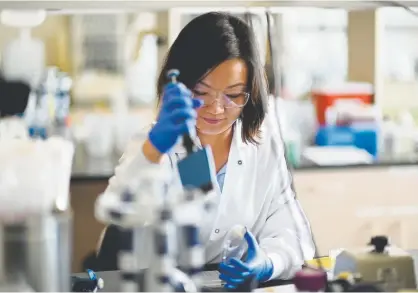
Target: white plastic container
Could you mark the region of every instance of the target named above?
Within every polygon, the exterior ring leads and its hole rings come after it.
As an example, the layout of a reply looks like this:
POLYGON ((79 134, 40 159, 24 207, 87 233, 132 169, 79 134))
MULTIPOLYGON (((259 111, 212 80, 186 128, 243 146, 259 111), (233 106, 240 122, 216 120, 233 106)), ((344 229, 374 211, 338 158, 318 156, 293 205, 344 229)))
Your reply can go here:
POLYGON ((244 236, 247 231, 246 227, 239 225, 235 225, 229 230, 224 239, 223 245, 222 258, 222 262, 227 263, 233 258, 241 259, 246 252, 248 248, 248 246, 244 236))
POLYGON ((30 34, 30 29, 22 29, 19 37, 5 45, 2 54, 2 70, 5 77, 11 80, 17 79, 18 80, 23 80, 29 83, 32 87, 36 87, 40 83, 45 67, 45 47, 43 42, 37 39, 33 39, 30 34))
POLYGON ((101 158, 110 156, 113 152, 114 148, 114 125, 115 120, 113 115, 105 114, 88 114, 85 118, 84 125, 86 129, 86 134, 87 134, 85 139, 86 151, 89 156, 93 158, 101 158))
POLYGON ((143 37, 138 60, 129 65, 127 73, 127 92, 131 100, 136 103, 146 104, 150 104, 156 101, 158 66, 158 53, 157 36, 153 34, 148 34, 143 37))
MULTIPOLYGON (((27 277, 23 280, 19 280, 18 284, 28 283, 35 292, 70 292, 69 276, 71 271, 71 215, 69 207, 69 186, 74 148, 71 143, 62 139, 54 138, 46 140, 3 139, 0 144, 0 214, 0 231, 18 231, 20 239, 16 244, 15 258, 17 262, 21 261, 25 263, 18 268, 3 267, 0 273, 0 278, 6 287, 16 286, 15 276, 22 275, 27 277)), ((0 233, 0 243, 5 244, 14 242, 10 233, 0 233)), ((3 262, 5 256, 9 257, 11 252, 1 250, 0 255, 3 262)))

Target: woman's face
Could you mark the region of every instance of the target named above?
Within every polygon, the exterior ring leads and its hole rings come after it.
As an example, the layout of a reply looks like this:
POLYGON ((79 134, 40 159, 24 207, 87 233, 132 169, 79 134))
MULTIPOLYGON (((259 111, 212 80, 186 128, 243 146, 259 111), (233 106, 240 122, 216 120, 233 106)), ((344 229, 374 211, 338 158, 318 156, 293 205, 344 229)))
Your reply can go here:
POLYGON ((213 70, 201 81, 197 84, 193 91, 195 97, 204 100, 204 106, 198 109, 197 129, 200 133, 205 134, 216 135, 222 133, 231 128, 242 112, 243 106, 248 99, 247 88, 247 67, 244 61, 237 59, 231 59, 222 63, 213 70))

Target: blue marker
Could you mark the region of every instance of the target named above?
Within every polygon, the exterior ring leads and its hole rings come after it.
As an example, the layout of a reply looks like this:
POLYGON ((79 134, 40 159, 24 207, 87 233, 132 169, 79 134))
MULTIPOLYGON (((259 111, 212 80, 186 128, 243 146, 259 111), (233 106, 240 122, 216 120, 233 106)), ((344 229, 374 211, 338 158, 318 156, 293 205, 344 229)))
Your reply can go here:
MULTIPOLYGON (((197 149, 190 135, 191 131, 189 128, 189 133, 183 136, 183 145, 187 152, 187 156, 178 162, 178 168, 182 184, 185 189, 193 189, 197 188, 202 190, 205 193, 213 190, 214 182, 216 182, 215 165, 212 152, 210 146, 206 146, 201 149, 197 149)), ((177 69, 172 69, 167 72, 167 76, 171 81, 173 83, 177 83, 177 78, 180 73, 177 69)))

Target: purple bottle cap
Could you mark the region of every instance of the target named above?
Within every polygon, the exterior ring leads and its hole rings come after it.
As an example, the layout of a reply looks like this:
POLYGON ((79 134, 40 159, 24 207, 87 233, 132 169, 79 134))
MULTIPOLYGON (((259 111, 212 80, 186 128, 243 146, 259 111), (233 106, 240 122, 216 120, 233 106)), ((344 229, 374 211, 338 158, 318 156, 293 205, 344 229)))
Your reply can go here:
POLYGON ((303 268, 303 269, 296 273, 294 279, 294 285, 298 291, 313 292, 323 291, 326 287, 327 277, 326 272, 314 269, 307 268, 303 268))

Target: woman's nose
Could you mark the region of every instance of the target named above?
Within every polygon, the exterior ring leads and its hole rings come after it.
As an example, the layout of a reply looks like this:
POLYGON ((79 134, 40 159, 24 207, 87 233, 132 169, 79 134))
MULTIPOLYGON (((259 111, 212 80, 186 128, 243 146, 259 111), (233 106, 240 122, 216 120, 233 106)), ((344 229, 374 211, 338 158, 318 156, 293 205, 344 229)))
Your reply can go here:
POLYGON ((225 111, 223 103, 218 99, 216 99, 209 105, 208 106, 208 112, 214 115, 218 114, 222 114, 225 111))

